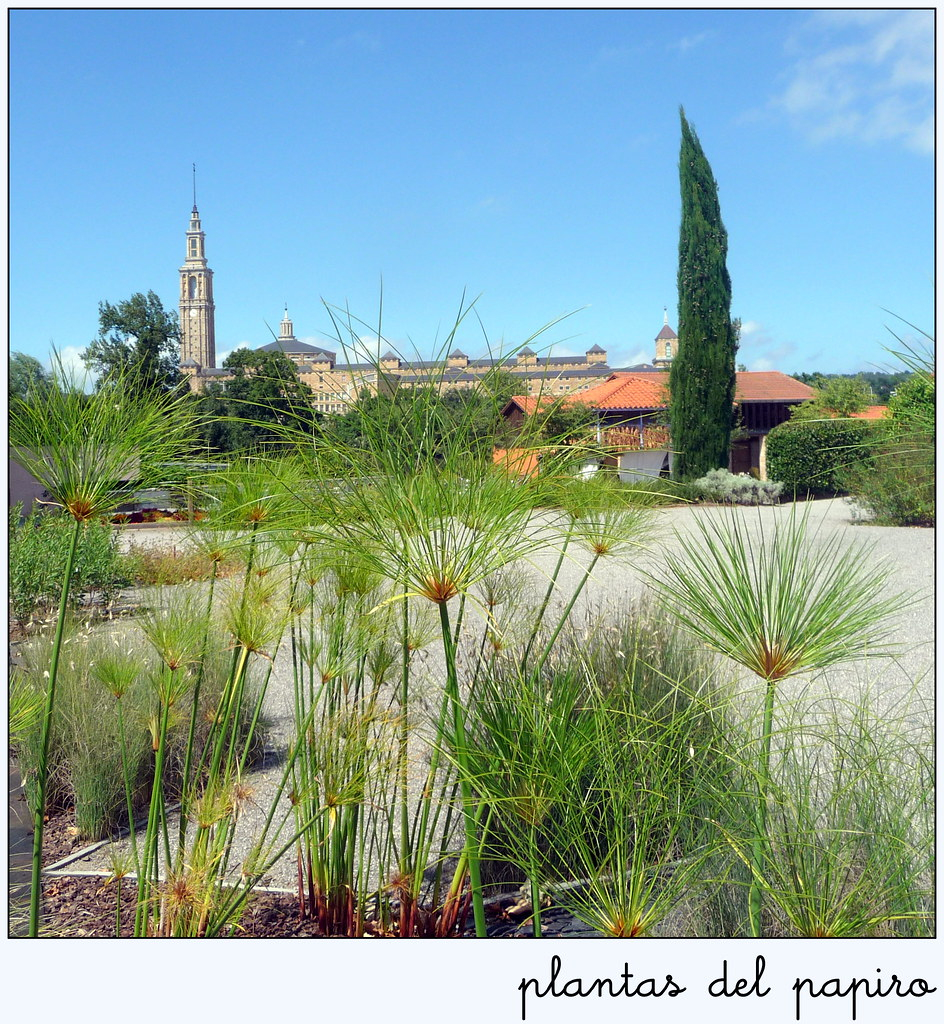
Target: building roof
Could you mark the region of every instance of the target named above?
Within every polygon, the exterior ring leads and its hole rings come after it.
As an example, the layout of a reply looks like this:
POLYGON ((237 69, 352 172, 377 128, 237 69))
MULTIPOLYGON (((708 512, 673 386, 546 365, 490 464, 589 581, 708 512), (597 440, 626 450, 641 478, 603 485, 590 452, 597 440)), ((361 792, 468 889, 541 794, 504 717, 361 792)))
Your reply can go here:
POLYGON ((670 326, 666 323, 661 329, 659 333, 656 337, 656 340, 677 340, 677 335, 670 326))
POLYGON ((606 350, 602 348, 596 343, 593 347, 587 350, 587 354, 605 354, 606 350))
POLYGON ((643 410, 664 408, 668 401, 667 389, 669 374, 665 372, 650 372, 645 374, 623 373, 614 373, 600 384, 578 396, 580 401, 600 410, 643 410))
POLYGON ((345 364, 336 364, 334 369, 341 372, 348 371, 378 370, 376 364, 369 362, 363 362, 365 363, 345 364))
POLYGON ((507 413, 514 405, 527 415, 531 415, 539 408, 544 408, 556 403, 573 402, 577 396, 570 395, 559 397, 547 395, 537 396, 525 395, 511 396, 503 410, 503 414, 507 413))
POLYGON ((743 371, 736 374, 736 392, 735 399, 736 403, 753 402, 797 402, 814 398, 813 388, 778 371, 743 371))
POLYGON ((860 412, 851 414, 851 418, 871 420, 876 420, 885 418, 888 413, 888 406, 873 405, 860 412))
POLYGON ((259 346, 257 351, 269 352, 270 351, 278 351, 289 353, 319 354, 328 358, 333 361, 337 354, 296 340, 287 341, 285 340, 277 340, 263 346, 259 346))
POLYGON ((516 449, 495 449, 493 453, 493 463, 507 469, 508 472, 523 476, 534 476, 538 471, 538 453, 527 449, 516 449))
POLYGON ((448 358, 468 358, 467 355, 458 348, 454 350, 449 354, 448 358))
MULTIPOLYGON (((665 409, 668 403, 669 372, 653 371, 638 373, 617 371, 612 373, 606 380, 582 393, 567 396, 567 401, 576 401, 601 411, 639 411, 665 409)), ((813 389, 778 371, 748 371, 736 373, 736 402, 799 402, 813 397, 813 389)), ((514 396, 509 404, 513 403, 530 416, 538 407, 538 396, 514 396)), ((542 403, 559 400, 551 396, 541 396, 542 403)))

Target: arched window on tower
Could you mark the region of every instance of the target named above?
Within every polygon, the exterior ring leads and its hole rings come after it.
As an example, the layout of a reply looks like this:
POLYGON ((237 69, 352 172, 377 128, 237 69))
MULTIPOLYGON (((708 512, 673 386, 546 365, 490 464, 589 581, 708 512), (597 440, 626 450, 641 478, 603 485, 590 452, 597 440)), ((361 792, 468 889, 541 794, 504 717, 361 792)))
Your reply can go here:
POLYGON ((189 278, 189 298, 194 300, 197 296, 197 278, 192 275, 189 278))
POLYGON ((672 359, 672 342, 665 342, 665 359, 672 359))

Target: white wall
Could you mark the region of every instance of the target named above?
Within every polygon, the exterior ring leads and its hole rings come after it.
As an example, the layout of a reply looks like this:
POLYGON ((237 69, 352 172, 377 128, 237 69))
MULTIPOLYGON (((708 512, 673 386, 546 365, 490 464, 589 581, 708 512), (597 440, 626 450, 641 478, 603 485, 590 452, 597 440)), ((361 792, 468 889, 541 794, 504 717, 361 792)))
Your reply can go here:
POLYGON ((619 478, 621 482, 630 483, 647 479, 658 478, 663 467, 667 465, 671 473, 672 461, 672 452, 664 450, 646 450, 642 451, 628 451, 619 456, 619 478))

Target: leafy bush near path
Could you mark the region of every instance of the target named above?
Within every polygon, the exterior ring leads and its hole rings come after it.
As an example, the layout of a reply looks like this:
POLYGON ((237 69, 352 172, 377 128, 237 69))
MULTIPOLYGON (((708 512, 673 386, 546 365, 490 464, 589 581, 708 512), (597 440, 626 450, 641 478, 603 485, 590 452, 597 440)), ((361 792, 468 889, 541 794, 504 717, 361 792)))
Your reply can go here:
MULTIPOLYGON (((919 350, 902 343, 904 351, 893 352, 912 372, 912 376, 900 385, 889 404, 890 421, 886 434, 870 466, 854 466, 845 474, 844 482, 857 501, 873 511, 877 523, 899 526, 933 526, 935 521, 935 391, 933 348, 919 350)), ((927 340, 932 343, 931 336, 922 331, 927 340)))
POLYGON ((840 476, 847 491, 855 496, 856 502, 872 510, 875 524, 895 526, 933 526, 935 522, 935 477, 933 464, 934 454, 933 440, 929 438, 924 445, 914 440, 910 443, 892 443, 880 450, 877 457, 869 464, 854 466, 840 476))
POLYGON ((745 473, 733 474, 724 468, 717 468, 695 481, 694 486, 699 489, 705 498, 726 503, 746 505, 768 505, 778 503, 782 487, 781 483, 773 481, 761 481, 745 473))
POLYGON ((821 421, 803 422, 788 421, 771 430, 767 439, 767 467, 770 478, 781 481, 786 495, 825 494, 841 493, 845 490, 843 474, 854 466, 869 467, 877 447, 884 439, 887 427, 881 422, 860 420, 829 419, 821 421))
MULTIPOLYGON (((58 601, 69 545, 69 535, 74 527, 73 518, 51 512, 36 512, 20 522, 21 506, 11 509, 9 523, 9 593, 11 613, 14 619, 24 621, 55 606, 58 601)), ((104 605, 112 601, 120 589, 131 582, 127 561, 118 549, 116 534, 108 524, 97 520, 89 520, 83 527, 72 576, 70 602, 73 607, 79 604, 83 596, 95 595, 104 605)))

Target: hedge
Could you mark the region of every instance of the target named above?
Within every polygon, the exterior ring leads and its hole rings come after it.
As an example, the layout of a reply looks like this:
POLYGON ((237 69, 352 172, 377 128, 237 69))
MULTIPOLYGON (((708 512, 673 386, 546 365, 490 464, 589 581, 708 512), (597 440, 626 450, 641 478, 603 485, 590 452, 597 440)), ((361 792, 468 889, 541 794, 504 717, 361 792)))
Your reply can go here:
POLYGON ((887 426, 881 422, 851 419, 831 419, 816 421, 788 421, 771 430, 767 439, 767 477, 782 482, 784 493, 819 495, 834 494, 844 491, 842 475, 852 467, 870 462, 875 450, 887 433, 887 426))

